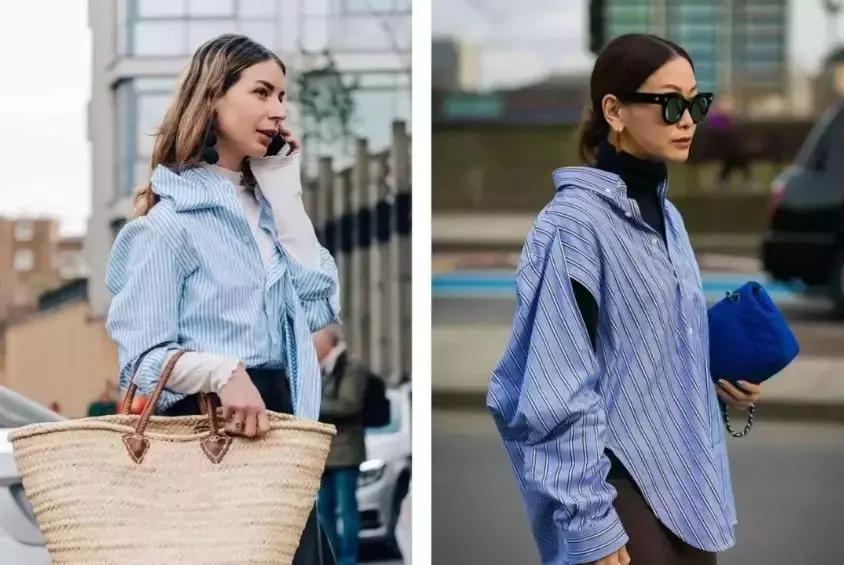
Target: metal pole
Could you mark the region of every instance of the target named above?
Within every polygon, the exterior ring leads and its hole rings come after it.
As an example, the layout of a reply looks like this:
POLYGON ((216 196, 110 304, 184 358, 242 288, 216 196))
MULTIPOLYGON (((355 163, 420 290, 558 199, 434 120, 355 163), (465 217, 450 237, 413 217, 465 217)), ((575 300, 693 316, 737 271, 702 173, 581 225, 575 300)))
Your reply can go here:
POLYGON ((393 178, 396 195, 394 210, 396 237, 395 245, 397 256, 397 276, 394 282, 398 285, 397 292, 399 322, 398 369, 397 377, 400 381, 410 378, 412 345, 412 256, 411 233, 411 178, 410 141, 404 121, 396 121, 393 125, 393 144, 392 148, 393 178))
POLYGON ((352 173, 351 207, 350 212, 353 219, 354 243, 351 258, 351 305, 354 309, 350 321, 352 325, 349 331, 352 350, 366 367, 369 363, 369 344, 370 340, 369 303, 370 270, 369 265, 369 246, 371 239, 366 232, 372 225, 367 221, 366 210, 369 203, 367 196, 369 166, 368 145, 366 139, 358 139, 356 145, 355 163, 352 173))

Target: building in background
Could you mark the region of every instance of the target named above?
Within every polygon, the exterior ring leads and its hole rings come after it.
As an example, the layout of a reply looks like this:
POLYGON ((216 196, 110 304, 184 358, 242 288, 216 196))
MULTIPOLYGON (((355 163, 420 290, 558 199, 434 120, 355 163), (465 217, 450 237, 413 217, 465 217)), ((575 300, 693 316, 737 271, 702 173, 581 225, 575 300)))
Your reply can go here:
POLYGON ((70 280, 87 276, 82 238, 59 238, 58 220, 50 218, 20 218, 12 219, 0 218, 0 272, 6 273, 0 280, 0 320, 7 321, 22 316, 37 309, 39 297, 42 293, 60 286, 70 280))
POLYGON ((471 45, 453 38, 435 38, 432 42, 432 89, 438 91, 469 91, 476 90, 478 86, 478 61, 476 49, 471 45))
POLYGON ((695 63, 695 71, 700 89, 731 94, 736 103, 736 111, 748 115, 780 115, 789 108, 789 71, 787 53, 788 32, 786 0, 718 0, 710 3, 697 0, 590 0, 590 49, 596 53, 613 38, 626 33, 652 33, 675 41, 688 51, 695 63))
POLYGON ((93 316, 104 317, 110 299, 105 284, 105 269, 111 245, 131 208, 131 194, 136 187, 148 179, 154 129, 160 123, 180 74, 195 49, 206 40, 224 33, 243 33, 277 52, 287 64, 291 75, 291 123, 306 145, 307 173, 315 174, 319 155, 331 155, 339 165, 353 160, 354 138, 367 138, 373 151, 389 147, 393 120, 402 119, 410 124, 411 30, 411 0, 120 0, 113 2, 89 2, 89 23, 93 36, 92 95, 89 107, 89 133, 92 144, 92 209, 86 243, 91 273, 89 294, 93 316), (334 135, 335 127, 319 116, 308 114, 307 108, 318 107, 338 88, 351 98, 353 113, 339 127, 344 135, 334 135))
POLYGON ((50 218, 0 218, 0 272, 5 273, 0 279, 0 385, 6 381, 6 360, 8 348, 6 341, 6 328, 36 311, 42 294, 60 287, 72 280, 86 277, 87 273, 82 238, 59 238, 58 220, 50 218))

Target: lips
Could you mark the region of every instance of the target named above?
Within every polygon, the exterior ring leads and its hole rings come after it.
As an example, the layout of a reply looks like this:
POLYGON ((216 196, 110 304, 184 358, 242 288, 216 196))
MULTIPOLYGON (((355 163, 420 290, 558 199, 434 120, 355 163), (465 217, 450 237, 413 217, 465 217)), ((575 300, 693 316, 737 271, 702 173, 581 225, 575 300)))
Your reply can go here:
POLYGON ((257 130, 258 133, 263 134, 266 138, 265 142, 269 144, 272 140, 276 132, 272 130, 257 130))

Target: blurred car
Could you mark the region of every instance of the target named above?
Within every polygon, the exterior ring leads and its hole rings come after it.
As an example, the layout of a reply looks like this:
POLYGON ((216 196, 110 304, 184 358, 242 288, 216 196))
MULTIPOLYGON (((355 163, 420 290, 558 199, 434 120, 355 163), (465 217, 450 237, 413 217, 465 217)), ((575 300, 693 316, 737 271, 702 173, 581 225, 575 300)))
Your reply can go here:
POLYGON ((399 550, 394 533, 402 502, 408 492, 411 475, 411 402, 410 383, 388 390, 387 395, 390 402, 390 422, 385 426, 378 428, 367 428, 366 435, 367 460, 360 465, 357 493, 361 526, 359 536, 362 543, 385 545, 395 553, 399 550))
POLYGON ((3 565, 49 565, 51 561, 35 519, 31 506, 25 495, 13 457, 12 446, 8 440, 8 434, 13 428, 34 423, 63 420, 62 417, 37 403, 0 385, 0 553, 3 565))
POLYGON ((794 164, 774 180, 771 194, 769 228, 763 238, 761 253, 764 270, 774 279, 784 281, 799 279, 811 289, 823 289, 829 294, 839 315, 844 315, 844 106, 837 106, 827 110, 818 120, 801 148, 794 164))

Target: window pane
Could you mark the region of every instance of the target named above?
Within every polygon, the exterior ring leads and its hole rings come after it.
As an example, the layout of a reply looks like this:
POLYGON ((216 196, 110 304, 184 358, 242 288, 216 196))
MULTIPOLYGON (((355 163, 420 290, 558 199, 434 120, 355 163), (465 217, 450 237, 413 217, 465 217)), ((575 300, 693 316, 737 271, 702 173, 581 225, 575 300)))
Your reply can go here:
POLYGON ((240 16, 244 18, 273 17, 275 14, 276 4, 275 0, 240 0, 240 16))
POLYGON ((183 34, 184 24, 180 22, 171 22, 146 21, 135 24, 134 55, 178 55, 185 52, 185 47, 183 34))
POLYGON ((138 160, 135 161, 132 187, 132 191, 139 186, 149 181, 151 174, 149 167, 149 160, 138 160))
POLYGON ((235 29, 235 22, 232 20, 211 20, 209 21, 193 21, 189 22, 188 27, 189 44, 188 48, 191 53, 203 43, 220 35, 228 33, 233 33, 235 29))
POLYGON ((351 13, 361 13, 366 14, 390 12, 396 9, 397 0, 344 0, 344 11, 351 13))
POLYGON ((234 4, 233 0, 189 0, 189 11, 191 16, 211 16, 234 17, 234 4))
POLYGON ((139 93, 137 97, 138 102, 137 111, 136 150, 138 157, 148 157, 151 155, 154 143, 154 133, 159 126, 163 118, 171 99, 170 95, 139 93))
POLYGON ((310 17, 305 19, 302 41, 303 41, 303 48, 307 51, 322 51, 328 47, 328 24, 326 19, 321 17, 310 17))
POLYGON ((241 22, 241 33, 245 35, 269 49, 276 50, 275 39, 275 27, 274 23, 256 22, 241 22))
POLYGON ((16 252, 14 258, 14 269, 18 272, 22 272, 31 271, 34 266, 34 255, 32 249, 21 249, 16 252))
POLYGON ((140 18, 153 17, 179 17, 184 15, 184 5, 183 0, 137 0, 138 4, 138 14, 140 18))
POLYGON ((309 0, 303 3, 303 15, 310 16, 327 16, 331 13, 329 0, 309 0))
POLYGON ((168 93, 173 92, 176 86, 177 79, 172 77, 142 77, 134 79, 133 83, 136 91, 154 91, 168 93))
POLYGON ((350 16, 341 19, 333 26, 330 40, 332 48, 342 50, 366 51, 375 50, 392 50, 396 48, 404 50, 410 50, 410 18, 403 16, 392 17, 388 16, 370 17, 366 16, 350 16))
POLYGON ((31 241, 34 236, 34 223, 29 220, 18 220, 14 226, 14 237, 16 241, 31 241))

